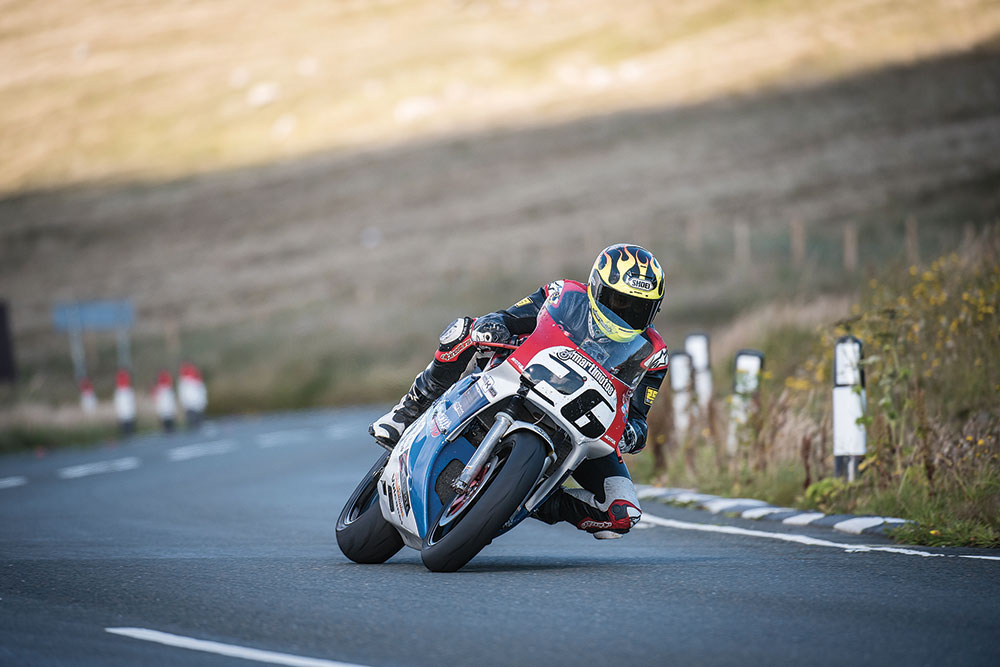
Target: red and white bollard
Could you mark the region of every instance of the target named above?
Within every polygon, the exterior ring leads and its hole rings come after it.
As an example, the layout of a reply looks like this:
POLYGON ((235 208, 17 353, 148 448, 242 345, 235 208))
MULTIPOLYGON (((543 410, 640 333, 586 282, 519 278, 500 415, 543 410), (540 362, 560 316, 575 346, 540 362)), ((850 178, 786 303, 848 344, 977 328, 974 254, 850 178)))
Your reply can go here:
POLYGON ((116 387, 113 399, 116 414, 121 434, 126 436, 135 432, 136 422, 136 399, 129 372, 123 369, 117 372, 116 379, 116 387))
POLYGON ((162 370, 158 375, 156 384, 153 391, 154 404, 157 415, 165 432, 172 432, 175 428, 177 408, 173 390, 173 384, 172 377, 168 371, 162 370))
POLYGON ((84 377, 80 383, 80 403, 82 411, 87 415, 91 415, 95 413, 97 408, 97 400, 93 385, 89 378, 84 377))
POLYGON ((186 424, 189 429, 195 429, 199 427, 207 404, 207 392, 200 371, 191 362, 184 362, 180 367, 178 383, 178 394, 181 407, 184 412, 186 424))

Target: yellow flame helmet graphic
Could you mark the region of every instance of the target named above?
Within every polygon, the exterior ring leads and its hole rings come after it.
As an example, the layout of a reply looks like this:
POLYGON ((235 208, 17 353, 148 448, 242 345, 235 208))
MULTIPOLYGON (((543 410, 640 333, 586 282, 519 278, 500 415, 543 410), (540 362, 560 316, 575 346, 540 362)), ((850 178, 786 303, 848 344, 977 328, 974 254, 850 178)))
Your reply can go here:
POLYGON ((661 305, 665 289, 664 273, 659 263, 649 251, 637 245, 621 243, 605 248, 598 256, 591 271, 588 287, 595 318, 603 331, 614 330, 616 335, 611 338, 633 336, 649 326, 661 305), (607 313, 601 311, 610 311, 615 317, 609 318, 607 313), (613 320, 620 319, 624 327, 613 320))

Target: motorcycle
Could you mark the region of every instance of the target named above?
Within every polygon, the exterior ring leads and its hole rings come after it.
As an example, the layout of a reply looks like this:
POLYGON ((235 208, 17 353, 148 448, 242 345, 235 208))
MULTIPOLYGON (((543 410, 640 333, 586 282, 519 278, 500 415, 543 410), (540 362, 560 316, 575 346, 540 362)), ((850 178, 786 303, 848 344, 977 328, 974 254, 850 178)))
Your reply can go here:
MULTIPOLYGON (((539 313, 535 330, 516 345, 482 344, 493 354, 483 369, 461 378, 405 430, 395 447, 383 453, 352 494, 338 518, 336 534, 339 547, 348 558, 359 563, 383 563, 405 546, 419 550, 423 564, 432 571, 455 571, 464 566, 486 546, 525 519, 557 490, 583 461, 616 453, 621 460, 618 444, 625 427, 630 397, 643 374, 655 362, 652 344, 641 334, 622 342, 606 337, 595 327, 588 292, 568 283, 562 290, 552 292, 539 313)), ((615 321, 618 317, 607 310, 604 314, 615 321)))

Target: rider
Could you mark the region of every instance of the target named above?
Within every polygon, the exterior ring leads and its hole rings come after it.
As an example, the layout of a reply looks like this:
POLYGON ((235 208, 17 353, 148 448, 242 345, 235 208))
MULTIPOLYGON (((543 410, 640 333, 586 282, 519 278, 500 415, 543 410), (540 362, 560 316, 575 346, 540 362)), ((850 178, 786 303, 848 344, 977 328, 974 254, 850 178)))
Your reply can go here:
MULTIPOLYGON (((458 318, 442 333, 434 360, 417 376, 408 392, 393 409, 370 425, 369 431, 381 445, 392 448, 413 421, 464 374, 477 352, 477 343, 507 343, 534 330, 538 314, 549 297, 567 287, 587 292, 593 321, 598 330, 614 340, 626 341, 640 334, 652 344, 653 353, 645 365, 648 369, 630 398, 626 428, 618 445, 621 452, 635 454, 645 446, 647 431, 646 417, 666 373, 668 358, 663 341, 651 324, 660 307, 664 293, 664 276, 660 265, 650 252, 635 244, 616 244, 605 249, 596 257, 587 286, 575 281, 561 280, 547 284, 507 309, 474 318, 458 318), (601 312, 606 307, 628 326, 621 326, 601 312)), ((603 539, 620 537, 639 521, 640 513, 638 498, 626 467, 619 454, 613 453, 601 458, 585 461, 572 474, 582 489, 559 489, 535 511, 534 516, 549 524, 564 520, 603 539)))

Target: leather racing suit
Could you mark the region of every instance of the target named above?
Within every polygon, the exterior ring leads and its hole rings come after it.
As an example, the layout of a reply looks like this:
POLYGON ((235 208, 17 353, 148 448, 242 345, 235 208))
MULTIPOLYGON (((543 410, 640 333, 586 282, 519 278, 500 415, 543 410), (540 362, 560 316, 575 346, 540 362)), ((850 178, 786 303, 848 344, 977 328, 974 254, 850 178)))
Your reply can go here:
MULTIPOLYGON (((638 499, 626 465, 616 452, 602 458, 583 461, 572 475, 582 488, 578 489, 560 488, 535 511, 535 517, 549 524, 565 521, 600 538, 619 537, 637 523, 641 515, 638 499)), ((556 281, 548 284, 506 309, 475 318, 460 318, 447 327, 440 337, 439 347, 431 364, 415 379, 411 394, 421 394, 430 401, 441 395, 464 374, 477 352, 473 330, 500 322, 513 336, 530 334, 535 328, 538 313, 551 293, 569 283, 585 291, 587 286, 575 281, 556 281)), ((626 429, 620 446, 621 452, 635 454, 645 446, 647 431, 646 416, 660 388, 666 372, 668 360, 666 349, 660 336, 651 325, 640 334, 651 342, 657 359, 641 379, 630 400, 626 429)))

